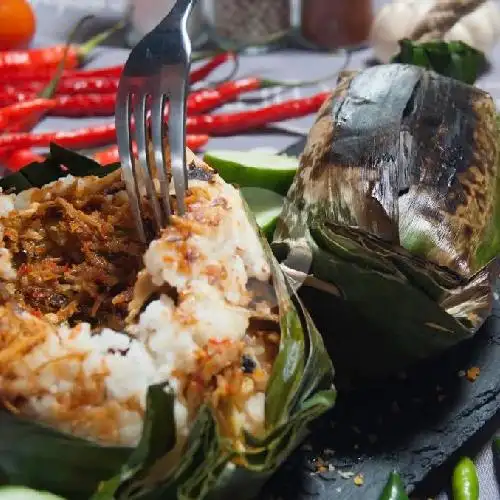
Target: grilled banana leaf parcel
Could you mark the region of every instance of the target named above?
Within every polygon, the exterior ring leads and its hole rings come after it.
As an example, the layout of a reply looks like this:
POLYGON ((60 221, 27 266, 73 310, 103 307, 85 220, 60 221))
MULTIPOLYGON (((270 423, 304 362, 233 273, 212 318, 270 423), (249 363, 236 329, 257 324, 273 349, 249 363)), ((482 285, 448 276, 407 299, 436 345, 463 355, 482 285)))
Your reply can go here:
POLYGON ((121 174, 116 165, 101 173, 101 166, 53 146, 52 158, 45 164, 32 166, 0 182, 14 192, 0 194, 0 404, 0 482, 49 491, 70 498, 102 500, 175 498, 192 499, 236 497, 251 498, 306 434, 311 421, 334 405, 333 370, 321 338, 257 230, 237 190, 226 183, 206 165, 190 155, 186 216, 173 218, 158 237, 154 236, 151 212, 146 204, 146 224, 151 241, 146 245, 137 238, 121 174), (59 168, 63 162, 73 175, 59 168))
POLYGON ((492 302, 492 268, 500 248, 499 177, 499 141, 494 102, 488 94, 477 88, 415 66, 391 64, 343 75, 331 97, 320 111, 309 135, 296 177, 289 191, 274 237, 273 248, 284 268, 302 287, 303 295, 322 333, 324 328, 344 333, 332 352, 338 375, 346 366, 354 376, 385 374, 442 351, 474 335, 490 313, 492 302), (342 314, 348 323, 339 329, 342 314))

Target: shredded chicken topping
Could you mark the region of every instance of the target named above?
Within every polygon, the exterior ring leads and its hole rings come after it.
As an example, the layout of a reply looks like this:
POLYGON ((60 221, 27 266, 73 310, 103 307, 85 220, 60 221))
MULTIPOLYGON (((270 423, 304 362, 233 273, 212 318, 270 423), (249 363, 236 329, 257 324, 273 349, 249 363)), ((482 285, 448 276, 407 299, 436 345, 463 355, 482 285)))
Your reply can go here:
POLYGON ((67 320, 71 326, 83 321, 89 322, 94 328, 107 327, 118 330, 123 329, 129 303, 132 298, 133 288, 138 273, 143 266, 142 258, 147 246, 136 239, 132 218, 122 182, 119 176, 113 174, 100 192, 75 186, 64 194, 64 198, 57 193, 40 202, 31 210, 16 212, 0 220, 4 228, 4 244, 13 256, 13 263, 18 272, 16 281, 8 285, 8 291, 15 296, 16 302, 35 315, 44 316, 55 325, 67 320))

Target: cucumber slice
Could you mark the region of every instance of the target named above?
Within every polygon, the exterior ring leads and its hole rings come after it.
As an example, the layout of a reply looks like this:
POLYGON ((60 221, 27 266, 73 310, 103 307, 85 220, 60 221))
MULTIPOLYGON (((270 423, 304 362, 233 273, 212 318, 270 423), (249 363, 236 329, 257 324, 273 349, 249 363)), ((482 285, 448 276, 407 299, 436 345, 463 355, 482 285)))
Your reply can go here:
POLYGON ((284 197, 272 191, 266 189, 251 187, 245 187, 240 190, 242 195, 256 219, 257 224, 261 230, 268 239, 272 238, 276 226, 277 220, 281 212, 284 200, 284 197))
POLYGON ((61 497, 47 492, 42 492, 30 489, 25 487, 19 486, 5 486, 0 488, 0 500, 65 500, 61 497))
POLYGON ((204 161, 213 168, 218 171, 220 175, 226 182, 243 187, 258 187, 274 191, 280 194, 286 194, 292 182, 298 167, 298 158, 256 151, 246 151, 214 150, 205 154, 204 161))

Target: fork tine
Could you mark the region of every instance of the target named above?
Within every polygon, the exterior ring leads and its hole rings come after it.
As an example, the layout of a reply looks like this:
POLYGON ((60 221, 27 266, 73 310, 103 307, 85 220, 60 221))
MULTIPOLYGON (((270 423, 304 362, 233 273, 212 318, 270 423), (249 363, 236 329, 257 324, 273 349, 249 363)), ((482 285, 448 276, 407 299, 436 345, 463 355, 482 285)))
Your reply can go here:
POLYGON ((177 213, 182 216, 185 212, 185 195, 188 185, 188 174, 186 166, 186 97, 188 89, 191 48, 191 43, 187 30, 187 21, 193 6, 197 0, 177 0, 167 16, 133 48, 125 64, 120 79, 115 121, 117 125, 118 137, 123 168, 133 212, 141 239, 145 240, 145 229, 141 214, 145 207, 141 204, 144 187, 151 204, 155 226, 159 231, 172 213, 170 205, 170 185, 163 148, 164 124, 163 110, 166 98, 170 98, 170 125, 167 132, 170 143, 172 176, 177 202, 177 213), (148 108, 147 97, 150 93, 155 104, 151 110, 151 139, 153 147, 152 153, 148 148, 149 132, 146 112, 148 108), (131 135, 135 136, 138 152, 138 161, 131 153, 131 135), (135 134, 130 133, 129 115, 133 116, 135 124, 135 134), (161 199, 157 198, 155 186, 159 180, 161 199), (128 102, 128 94, 132 94, 139 102, 128 102))
POLYGON ((154 96, 151 107, 151 130, 154 160, 156 164, 157 174, 160 185, 160 190, 166 219, 167 223, 171 212, 168 174, 163 145, 164 129, 164 123, 165 95, 160 93, 154 96))
POLYGON ((185 192, 188 185, 186 163, 186 139, 185 135, 186 125, 186 108, 187 74, 186 77, 177 81, 175 85, 170 85, 169 106, 169 119, 168 134, 171 158, 171 168, 177 203, 177 211, 179 215, 184 215, 185 211, 185 192))
POLYGON ((158 201, 153 181, 153 170, 150 164, 150 155, 148 154, 147 135, 147 123, 146 108, 147 94, 136 94, 136 102, 134 108, 135 129, 136 141, 138 153, 138 162, 139 167, 142 171, 141 179, 144 183, 148 199, 152 207, 155 225, 158 231, 163 227, 162 214, 158 201))
POLYGON ((117 94, 117 103, 115 113, 116 118, 115 122, 119 155, 122 167, 122 177, 125 183, 130 202, 130 205, 140 240, 146 242, 145 230, 143 223, 141 207, 139 199, 139 185, 135 173, 135 162, 133 158, 133 154, 130 133, 130 97, 127 91, 119 88, 117 94))

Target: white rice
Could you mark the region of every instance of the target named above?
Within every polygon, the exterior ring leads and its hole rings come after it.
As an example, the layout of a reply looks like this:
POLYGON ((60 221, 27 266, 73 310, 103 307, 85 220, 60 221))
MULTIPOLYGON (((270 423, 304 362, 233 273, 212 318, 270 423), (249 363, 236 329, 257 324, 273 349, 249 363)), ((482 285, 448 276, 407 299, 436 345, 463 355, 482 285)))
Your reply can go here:
MULTIPOLYGON (((135 445, 141 434, 147 388, 153 383, 168 382, 172 390, 177 391, 180 386, 174 372, 191 373, 196 367, 196 352, 205 347, 210 339, 238 341, 243 339, 247 330, 251 312, 248 308, 250 298, 246 288, 249 277, 269 282, 270 270, 259 239, 246 217, 239 194, 232 186, 226 184, 217 176, 214 183, 191 181, 190 188, 201 187, 209 192, 209 199, 192 207, 187 218, 193 221, 200 220, 203 231, 190 235, 185 243, 196 258, 187 269, 181 266, 182 256, 172 242, 176 227, 169 227, 162 237, 151 244, 144 257, 145 269, 142 273, 156 286, 167 284, 177 289, 179 298, 177 307, 167 294, 149 303, 127 332, 115 332, 107 328, 92 336, 89 324, 80 324, 73 328, 63 325, 56 327, 25 312, 16 312, 29 328, 43 331, 46 339, 10 365, 8 378, 0 375, 0 395, 4 391, 22 397, 26 402, 20 411, 59 429, 106 444, 135 445), (202 220, 208 212, 217 223, 208 227, 202 220), (222 278, 213 280, 214 268, 222 278)), ((264 392, 257 392, 247 401, 243 415, 234 415, 248 431, 261 428, 264 418, 264 392)), ((13 210, 32 210, 31 190, 18 196, 0 194, 0 215, 5 216, 13 210)), ((174 408, 178 435, 187 436, 190 424, 187 409, 178 398, 174 408)), ((8 249, 0 248, 0 280, 7 281, 16 278, 8 249)), ((69 176, 53 185, 53 196, 76 184, 83 186, 84 181, 69 176)), ((9 320, 0 316, 0 332, 9 328, 9 320)))

